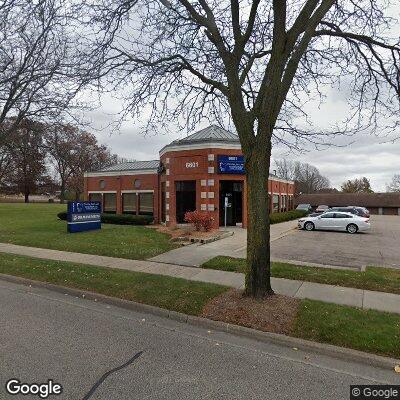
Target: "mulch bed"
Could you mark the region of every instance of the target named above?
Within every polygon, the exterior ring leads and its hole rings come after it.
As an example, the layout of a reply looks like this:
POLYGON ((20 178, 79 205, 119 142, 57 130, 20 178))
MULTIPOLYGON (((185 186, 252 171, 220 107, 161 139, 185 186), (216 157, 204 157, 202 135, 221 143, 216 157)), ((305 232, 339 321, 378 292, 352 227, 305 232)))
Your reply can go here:
POLYGON ((192 226, 182 227, 176 227, 172 228, 161 225, 149 225, 146 227, 155 229, 160 232, 169 234, 173 240, 178 237, 197 238, 201 239, 213 237, 217 236, 220 233, 218 229, 213 229, 207 232, 203 231, 195 231, 192 226))
POLYGON ((259 330, 283 334, 288 334, 291 332, 297 313, 300 302, 301 300, 281 295, 274 295, 262 300, 258 300, 243 296, 243 292, 235 289, 232 289, 213 299, 205 306, 202 312, 202 317, 248 327, 259 330))

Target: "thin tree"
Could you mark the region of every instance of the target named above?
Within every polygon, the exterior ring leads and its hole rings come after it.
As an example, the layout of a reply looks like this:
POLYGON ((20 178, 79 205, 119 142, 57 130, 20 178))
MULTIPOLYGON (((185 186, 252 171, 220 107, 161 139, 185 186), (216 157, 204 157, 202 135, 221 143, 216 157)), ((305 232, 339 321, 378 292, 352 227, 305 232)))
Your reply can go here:
MULTIPOLYGON (((78 157, 79 142, 81 133, 77 127, 67 124, 49 124, 46 126, 45 139, 45 146, 51 162, 54 166, 58 176, 60 184, 60 202, 64 203, 66 195, 66 191, 68 182, 77 167, 79 156, 78 157)), ((92 151, 88 147, 87 152, 92 151)))
POLYGON ((8 146, 4 145, 0 145, 0 190, 5 187, 8 186, 10 177, 13 169, 13 159, 12 154, 8 146))
POLYGON ((9 134, 9 138, 7 145, 12 156, 12 168, 10 180, 12 186, 18 191, 23 193, 25 203, 29 203, 29 196, 35 192, 39 184, 44 178, 47 170, 45 161, 46 155, 43 145, 44 128, 43 124, 30 120, 24 118, 16 127, 11 120, 9 123, 14 127, 9 134))
POLYGON ((387 187, 387 192, 393 192, 400 193, 400 174, 395 174, 392 179, 392 181, 387 187))
MULTIPOLYGON (((313 142, 317 140, 305 119, 304 102, 318 93, 323 84, 337 84, 345 80, 356 120, 345 121, 362 126, 378 124, 378 112, 386 112, 394 124, 398 109, 400 54, 399 40, 389 36, 396 21, 386 16, 388 1, 378 0, 229 0, 165 0, 119 1, 103 0, 92 2, 83 14, 97 34, 90 60, 93 64, 89 72, 100 77, 107 77, 102 86, 112 90, 120 88, 127 94, 126 112, 138 116, 145 111, 151 114, 149 128, 185 118, 191 128, 204 118, 221 121, 229 114, 239 136, 244 156, 248 189, 248 231, 246 289, 246 295, 262 297, 273 293, 270 281, 270 245, 268 195, 265 185, 268 179, 272 145, 278 141, 297 147, 308 140, 313 142)), ((333 128, 329 134, 345 133, 350 125, 346 123, 341 129, 333 128)))

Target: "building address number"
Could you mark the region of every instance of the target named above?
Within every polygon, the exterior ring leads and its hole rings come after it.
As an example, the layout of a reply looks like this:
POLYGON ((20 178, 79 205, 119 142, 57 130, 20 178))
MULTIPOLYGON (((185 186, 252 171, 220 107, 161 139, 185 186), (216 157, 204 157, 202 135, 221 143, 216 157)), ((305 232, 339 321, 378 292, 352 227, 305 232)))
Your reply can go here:
POLYGON ((196 168, 200 165, 199 164, 198 162, 186 162, 186 168, 196 168))

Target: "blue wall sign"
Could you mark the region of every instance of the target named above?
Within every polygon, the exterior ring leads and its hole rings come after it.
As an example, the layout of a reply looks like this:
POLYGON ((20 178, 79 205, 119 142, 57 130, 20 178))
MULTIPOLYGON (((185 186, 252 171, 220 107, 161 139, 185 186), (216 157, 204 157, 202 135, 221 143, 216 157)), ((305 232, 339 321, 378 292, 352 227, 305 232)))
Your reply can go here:
POLYGON ((67 223, 67 228, 68 232, 72 233, 77 232, 100 229, 101 227, 101 202, 93 202, 87 201, 85 202, 68 202, 67 223))
POLYGON ((218 156, 218 172, 224 174, 245 174, 244 160, 244 156, 229 156, 222 155, 218 156))

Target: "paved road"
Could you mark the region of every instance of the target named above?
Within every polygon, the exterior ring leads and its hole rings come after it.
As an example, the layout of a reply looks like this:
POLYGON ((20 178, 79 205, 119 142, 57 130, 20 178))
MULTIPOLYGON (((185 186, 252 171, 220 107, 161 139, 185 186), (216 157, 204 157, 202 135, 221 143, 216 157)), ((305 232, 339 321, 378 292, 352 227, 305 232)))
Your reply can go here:
MULTIPOLYGON (((300 231, 296 229, 296 220, 271 226, 271 261, 288 261, 358 268, 369 266, 384 266, 392 268, 400 268, 400 216, 386 216, 372 215, 371 220, 371 232, 352 235, 342 232, 315 231, 311 232, 300 231)), ((152 261, 191 266, 199 266, 206 261, 216 256, 220 255, 246 258, 246 229, 236 228, 233 236, 205 245, 190 245, 153 257, 152 261)))
POLYGON ((228 334, 208 331, 172 321, 133 312, 40 289, 35 289, 0 281, 1 326, 0 345, 0 399, 32 399, 30 396, 9 396, 5 394, 4 384, 10 377, 16 377, 25 382, 43 382, 50 378, 62 384, 64 389, 63 395, 50 399, 92 400, 173 399, 285 399, 333 400, 349 398, 349 384, 398 383, 398 375, 390 371, 338 360, 319 355, 236 337, 228 334), (136 355, 137 359, 125 367, 110 375, 91 393, 92 388, 106 372, 125 363, 136 355))

